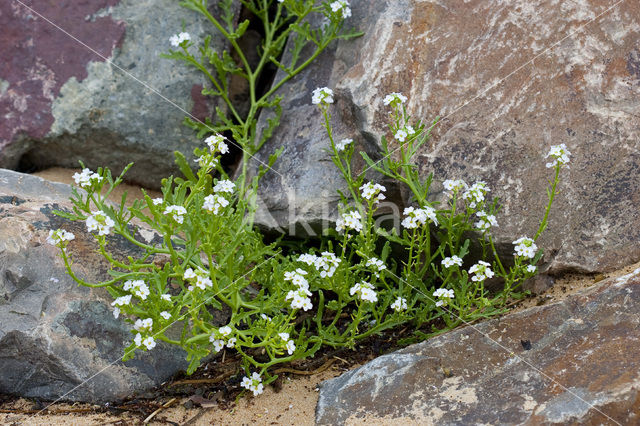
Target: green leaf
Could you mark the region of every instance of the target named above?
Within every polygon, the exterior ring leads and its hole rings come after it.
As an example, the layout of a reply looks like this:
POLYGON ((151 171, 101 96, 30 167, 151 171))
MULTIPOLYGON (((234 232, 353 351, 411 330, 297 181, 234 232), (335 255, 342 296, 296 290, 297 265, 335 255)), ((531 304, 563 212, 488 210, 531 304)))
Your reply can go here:
POLYGON ((185 177, 189 180, 195 183, 197 179, 187 161, 184 155, 180 151, 175 151, 174 154, 176 163, 185 177))

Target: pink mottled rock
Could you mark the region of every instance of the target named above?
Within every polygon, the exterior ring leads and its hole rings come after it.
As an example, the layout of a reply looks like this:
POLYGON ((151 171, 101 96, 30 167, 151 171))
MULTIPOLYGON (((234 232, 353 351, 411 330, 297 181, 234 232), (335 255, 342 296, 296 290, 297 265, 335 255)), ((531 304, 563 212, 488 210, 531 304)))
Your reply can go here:
POLYGON ((427 122, 442 116, 431 140, 416 157, 422 176, 434 172, 434 191, 442 190, 441 182, 448 178, 462 178, 468 181, 485 180, 502 203, 495 234, 500 250, 510 252, 513 239, 535 233, 546 202, 545 186, 550 175, 544 157, 551 145, 565 143, 573 154, 570 169, 563 172, 561 190, 551 214, 549 229, 538 245, 546 248, 545 262, 551 273, 565 270, 608 271, 640 259, 640 120, 640 6, 638 2, 583 1, 529 1, 475 0, 450 2, 409 0, 351 1, 353 15, 346 23, 365 32, 362 38, 341 42, 281 93, 285 98, 282 124, 260 159, 264 161, 275 148, 283 144, 285 152, 265 179, 261 200, 265 205, 257 217, 265 226, 289 228, 335 220, 335 189, 342 185, 324 150, 329 147, 319 111, 311 105, 311 90, 328 85, 336 91, 336 101, 332 109, 336 138, 352 137, 360 148, 376 158, 379 137, 387 132, 388 110, 383 104, 384 95, 399 91, 408 97, 408 113, 427 122))

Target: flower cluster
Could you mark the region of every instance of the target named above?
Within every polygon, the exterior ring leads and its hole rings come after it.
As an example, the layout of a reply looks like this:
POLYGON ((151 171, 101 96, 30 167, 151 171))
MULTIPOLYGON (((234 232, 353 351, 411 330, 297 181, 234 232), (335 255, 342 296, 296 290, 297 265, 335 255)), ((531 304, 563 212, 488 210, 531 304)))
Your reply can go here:
POLYGON ((345 138, 338 142, 335 146, 337 151, 339 152, 344 151, 352 142, 353 144, 353 139, 347 138, 345 138))
POLYGON ((486 183, 482 181, 478 181, 469 188, 463 193, 463 198, 467 203, 469 208, 475 209, 476 207, 484 202, 486 193, 490 191, 486 183))
POLYGON ((407 301, 405 298, 399 297, 390 305, 391 308, 397 312, 405 311, 408 307, 407 301))
POLYGON ((337 0, 330 4, 331 11, 339 16, 343 19, 350 18, 352 14, 348 0, 337 0))
POLYGON ((216 353, 222 350, 226 344, 227 348, 232 348, 235 346, 237 339, 234 337, 229 337, 233 334, 233 330, 229 325, 218 328, 212 332, 209 338, 210 341, 213 345, 216 353))
POLYGON ((75 238, 74 234, 67 231, 60 229, 55 230, 50 230, 48 236, 46 240, 48 244, 62 248, 64 248, 68 243, 70 241, 74 240, 75 238))
POLYGON ((97 230, 100 236, 108 235, 115 224, 113 220, 109 217, 107 215, 104 211, 101 210, 96 212, 92 211, 92 213, 86 220, 86 225, 89 232, 95 231, 97 230))
POLYGON ((130 292, 137 297, 142 300, 146 300, 147 296, 150 294, 149 289, 145 282, 142 280, 127 280, 123 285, 122 290, 130 292))
POLYGON ((367 182, 369 183, 363 184, 360 188, 362 197, 368 200, 374 200, 374 204, 386 198, 382 192, 386 191, 385 187, 379 184, 374 184, 371 182, 367 182))
POLYGON ((414 229, 422 225, 426 224, 429 220, 438 225, 435 209, 428 206, 424 208, 419 208, 409 207, 405 208, 403 214, 407 216, 402 220, 402 226, 408 229, 414 229))
POLYGON ((321 88, 317 88, 313 91, 312 100, 312 104, 316 105, 325 104, 332 104, 334 101, 333 95, 333 91, 326 87, 321 88))
POLYGON ((479 261, 475 264, 469 269, 469 274, 476 274, 470 279, 475 282, 480 282, 486 279, 491 278, 496 274, 490 269, 490 264, 484 261, 479 261))
POLYGON ((225 138, 220 135, 216 134, 210 136, 205 139, 205 143, 209 146, 211 152, 215 154, 219 152, 219 153, 224 154, 228 153, 229 151, 228 145, 224 142, 225 138))
POLYGON ((260 375, 256 372, 254 372, 251 377, 244 377, 241 383, 241 386, 248 390, 252 391, 254 396, 256 396, 263 393, 264 388, 262 382, 260 375))
POLYGON ((461 190, 467 190, 468 186, 464 180, 460 179, 448 179, 443 182, 443 185, 446 191, 447 195, 451 196, 461 190))
POLYGON ((115 307, 114 308, 113 314, 116 319, 119 317, 120 313, 121 312, 120 307, 130 304, 132 296, 133 295, 129 294, 127 295, 118 297, 110 304, 115 307))
POLYGON ((75 173, 73 176, 75 183, 82 188, 86 189, 91 187, 93 184, 101 182, 104 179, 97 173, 93 173, 89 168, 84 168, 81 173, 75 173))
POLYGON ((562 166, 568 164, 570 160, 569 157, 571 154, 568 150, 565 144, 556 145, 551 147, 549 152, 545 158, 552 157, 553 161, 546 164, 546 168, 551 168, 558 165, 562 166))
POLYGON ((341 259, 337 257, 333 253, 325 251, 326 252, 322 252, 320 257, 318 257, 314 265, 319 272, 321 277, 332 277, 340 263, 341 259))
POLYGON ((415 134, 415 129, 411 126, 407 125, 402 128, 398 129, 394 135, 395 139, 399 141, 400 142, 405 142, 407 138, 407 137, 412 136, 415 134))
POLYGON ((221 209, 229 205, 229 201, 221 195, 216 194, 212 194, 204 197, 204 202, 202 208, 207 211, 217 215, 221 209))
POLYGON ((374 257, 372 257, 367 260, 366 265, 368 267, 375 267, 377 271, 373 274, 377 277, 379 277, 379 272, 381 272, 387 268, 383 261, 374 257))
POLYGON ((182 224, 184 220, 184 215, 186 215, 187 211, 185 207, 176 205, 171 205, 166 207, 163 213, 166 215, 170 216, 173 220, 179 224, 182 224))
POLYGON ((377 302, 377 295, 372 284, 365 282, 361 282, 356 284, 350 288, 350 295, 352 296, 358 294, 359 298, 363 301, 368 301, 373 303, 377 302))
MULTIPOLYGON (((195 272, 192 268, 188 268, 183 275, 183 280, 187 281, 193 284, 202 290, 212 286, 212 282, 210 278, 210 272, 200 267, 199 266, 195 272)), ((193 290, 193 286, 189 286, 188 288, 189 292, 193 290)))
POLYGON ((528 258, 534 258, 537 251, 537 247, 535 243, 531 238, 526 237, 522 237, 513 242, 515 251, 514 255, 518 256, 522 256, 528 258))
POLYGON ((445 268, 449 268, 453 266, 454 265, 456 265, 460 267, 462 266, 462 259, 456 255, 454 255, 450 257, 445 257, 441 262, 441 263, 445 268))
POLYGON ((439 307, 446 306, 455 296, 454 290, 450 289, 438 288, 432 295, 440 300, 436 301, 436 306, 439 307))
POLYGON ((293 355, 296 349, 295 343, 290 337, 289 333, 283 332, 282 333, 278 333, 279 336, 285 344, 286 346, 287 351, 289 355, 293 355))
POLYGON ((489 215, 484 211, 480 211, 475 214, 481 219, 475 224, 476 228, 482 231, 486 231, 493 227, 498 226, 498 224, 495 215, 489 215))
POLYGON ((219 180, 214 187, 213 190, 216 194, 221 192, 226 193, 233 193, 235 188, 235 183, 229 180, 219 180))
POLYGON ((191 39, 191 37, 189 33, 185 32, 181 32, 170 37, 170 42, 173 47, 177 47, 180 46, 183 42, 192 40, 191 39))
POLYGON ((345 230, 354 230, 359 233, 363 228, 362 217, 360 213, 356 210, 354 210, 342 214, 340 218, 337 219, 336 224, 336 231, 341 232, 345 230))
POLYGON ((291 309, 302 309, 306 311, 312 308, 313 306, 309 297, 311 294, 308 282, 304 277, 307 273, 307 272, 299 268, 295 270, 297 271, 285 272, 284 281, 291 281, 297 288, 294 290, 290 290, 287 294, 285 300, 291 300, 291 309))
POLYGON ((155 339, 151 336, 147 336, 146 338, 142 339, 142 337, 141 333, 137 333, 137 334, 134 339, 134 342, 137 347, 139 347, 143 345, 149 350, 153 349, 156 345, 155 339))
POLYGON ((389 106, 395 107, 396 105, 403 104, 407 101, 407 97, 401 94, 401 93, 394 92, 385 96, 384 101, 383 101, 385 106, 389 106))

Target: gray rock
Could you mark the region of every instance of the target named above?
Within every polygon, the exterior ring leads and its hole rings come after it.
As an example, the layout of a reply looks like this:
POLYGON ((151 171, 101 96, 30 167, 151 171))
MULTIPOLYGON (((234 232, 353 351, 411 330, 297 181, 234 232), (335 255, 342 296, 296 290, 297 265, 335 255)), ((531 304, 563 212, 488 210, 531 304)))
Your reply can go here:
POLYGON ((603 281, 594 287, 547 306, 535 307, 497 319, 459 329, 378 358, 321 386, 316 413, 317 424, 324 425, 377 423, 458 425, 479 424, 639 424, 640 355, 633 349, 640 338, 640 268, 627 276, 603 281))
POLYGON ((169 0, 99 0, 77 4, 60 5, 47 2, 36 2, 32 6, 37 12, 74 34, 76 38, 91 48, 93 52, 17 3, 3 2, 0 6, 0 21, 6 30, 18 38, 4 37, 0 42, 0 54, 13 59, 0 65, 0 115, 4 118, 0 130, 0 166, 14 169, 19 166, 40 168, 52 166, 77 167, 80 159, 89 167, 107 166, 118 171, 133 160, 136 164, 129 172, 128 179, 148 187, 158 188, 162 178, 179 172, 173 161, 173 150, 181 151, 191 158, 193 148, 200 143, 192 130, 182 124, 184 117, 190 114, 201 120, 211 115, 215 104, 201 94, 202 87, 209 84, 200 72, 182 63, 159 57, 170 49, 169 37, 185 28, 196 42, 211 34, 213 47, 219 49, 224 46, 223 37, 218 35, 204 17, 169 0))
MULTIPOLYGON (((109 266, 95 249, 97 245, 80 222, 70 222, 53 214, 56 209, 70 209, 68 185, 50 182, 37 177, 0 169, 0 393, 51 400, 60 399, 98 403, 120 400, 156 386, 187 367, 186 353, 178 347, 161 343, 149 352, 138 352, 135 358, 126 362, 121 361, 124 349, 132 340, 131 326, 113 317, 110 296, 104 289, 91 289, 79 286, 67 275, 57 248, 45 243, 49 229, 62 228, 74 233, 76 237, 67 248, 74 260, 74 271, 84 279, 94 281, 108 279, 107 270, 109 266)), ((136 255, 135 250, 121 239, 113 238, 109 245, 116 255, 136 255)))
POLYGON ((378 155, 377 141, 387 130, 388 110, 381 101, 389 92, 401 92, 409 97, 408 110, 413 117, 429 122, 440 115, 431 140, 415 158, 424 176, 433 171, 436 182, 433 187, 437 192, 443 179, 485 180, 503 203, 495 236, 500 249, 510 249, 513 239, 535 233, 546 202, 545 186, 550 175, 543 158, 551 145, 565 143, 573 154, 571 168, 565 171, 548 230, 539 244, 547 250, 545 260, 552 273, 565 270, 608 271, 640 260, 638 198, 640 191, 640 101, 640 79, 637 41, 640 30, 640 12, 638 3, 576 2, 545 2, 533 8, 530 2, 470 1, 451 4, 440 2, 354 0, 348 23, 366 33, 357 40, 341 41, 283 91, 283 123, 259 159, 263 161, 274 147, 284 145, 284 155, 265 177, 261 198, 267 209, 257 216, 267 226, 293 227, 303 221, 314 223, 335 220, 335 188, 341 186, 340 177, 321 149, 328 146, 319 111, 311 105, 311 90, 326 85, 337 93, 333 110, 336 138, 351 137, 373 156, 378 155))

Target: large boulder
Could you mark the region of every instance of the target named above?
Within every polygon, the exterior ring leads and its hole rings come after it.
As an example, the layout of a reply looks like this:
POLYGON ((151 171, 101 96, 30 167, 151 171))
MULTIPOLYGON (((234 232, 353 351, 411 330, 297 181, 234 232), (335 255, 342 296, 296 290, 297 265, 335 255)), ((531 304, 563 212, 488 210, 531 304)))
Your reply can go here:
POLYGON ((291 84, 280 89, 284 99, 282 124, 260 157, 263 162, 276 146, 284 145, 284 155, 265 177, 261 197, 265 208, 257 217, 267 226, 285 227, 295 221, 321 222, 335 219, 335 189, 341 178, 322 149, 328 147, 326 132, 322 129, 320 112, 311 105, 311 92, 315 87, 330 86, 336 93, 332 114, 337 138, 352 137, 371 155, 379 154, 378 139, 387 131, 388 109, 382 102, 386 94, 399 91, 408 97, 408 113, 428 123, 437 116, 442 117, 434 129, 432 139, 415 157, 423 176, 434 172, 436 193, 444 179, 485 180, 503 205, 495 235, 501 249, 509 249, 514 238, 535 233, 547 201, 544 189, 551 175, 543 158, 551 145, 565 143, 573 154, 570 169, 562 172, 561 192, 552 210, 549 228, 539 244, 547 249, 549 270, 607 271, 640 260, 640 215, 638 211, 640 188, 640 53, 637 42, 640 32, 640 4, 636 2, 543 2, 533 7, 530 1, 470 1, 450 3, 412 0, 352 0, 353 15, 346 23, 365 32, 360 39, 339 42, 291 84))
POLYGON ((609 279, 580 294, 569 295, 567 299, 545 306, 535 307, 497 319, 458 329, 377 359, 322 385, 316 412, 317 425, 370 423, 431 425, 502 424, 638 424, 640 420, 640 353, 635 348, 640 337, 640 268, 627 276, 609 279))
POLYGON ((45 168, 49 166, 78 167, 78 159, 91 167, 106 166, 119 171, 132 160, 137 164, 126 177, 147 187, 158 187, 162 178, 179 172, 173 162, 173 151, 178 150, 190 155, 197 142, 194 132, 181 123, 188 113, 200 120, 210 116, 215 105, 200 93, 208 83, 202 73, 181 63, 159 57, 171 48, 169 37, 185 28, 196 42, 212 33, 212 48, 219 49, 225 46, 223 37, 212 31, 212 26, 202 15, 180 7, 174 0, 98 0, 87 2, 53 2, 38 0, 25 3, 31 10, 18 2, 8 1, 0 3, 0 23, 4 35, 0 41, 0 57, 12 59, 0 62, 0 167, 15 169, 45 168))
MULTIPOLYGON (((113 316, 110 295, 103 289, 91 289, 79 286, 66 273, 63 261, 58 255, 59 249, 46 243, 49 229, 63 228, 74 233, 76 237, 67 248, 74 261, 73 270, 85 280, 96 281, 109 279, 107 273, 108 265, 97 251, 97 244, 87 232, 82 222, 71 222, 52 214, 55 209, 70 209, 69 197, 71 193, 68 185, 50 182, 37 177, 0 169, 0 392, 48 400, 62 399, 95 402, 117 401, 156 386, 187 367, 186 353, 178 347, 160 343, 150 352, 137 351, 135 359, 122 363, 123 351, 132 340, 131 327, 113 316)), ((136 255, 135 251, 124 239, 112 238, 109 248, 118 256, 136 255)), ((151 239, 154 233, 144 232, 151 239)))

